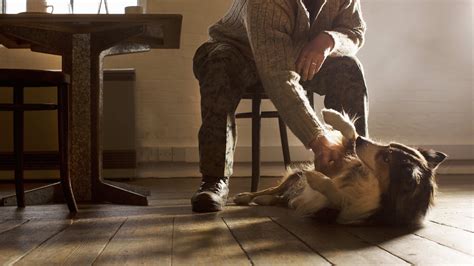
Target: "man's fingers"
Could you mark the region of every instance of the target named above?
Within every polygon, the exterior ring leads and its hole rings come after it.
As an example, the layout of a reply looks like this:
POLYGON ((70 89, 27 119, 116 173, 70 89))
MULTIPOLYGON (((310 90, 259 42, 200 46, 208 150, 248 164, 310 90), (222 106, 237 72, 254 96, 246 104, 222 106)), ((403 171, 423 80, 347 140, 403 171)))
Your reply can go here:
POLYGON ((307 59, 307 55, 304 49, 300 54, 296 62, 296 72, 302 75, 303 67, 304 69, 304 64, 307 59))
POLYGON ((319 61, 315 61, 311 63, 309 71, 308 80, 312 80, 317 72, 318 72, 318 69, 320 69, 320 65, 321 65, 319 61))
POLYGON ((308 79, 310 74, 311 66, 313 61, 312 58, 307 58, 304 64, 302 71, 303 81, 309 80, 308 79))

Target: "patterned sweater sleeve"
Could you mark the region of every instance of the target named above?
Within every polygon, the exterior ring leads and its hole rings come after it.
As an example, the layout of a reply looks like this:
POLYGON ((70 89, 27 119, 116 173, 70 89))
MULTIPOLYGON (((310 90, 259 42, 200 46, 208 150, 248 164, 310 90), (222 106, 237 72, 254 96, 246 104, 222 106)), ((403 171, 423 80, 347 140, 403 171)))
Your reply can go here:
POLYGON ((277 109, 280 115, 287 125, 303 144, 307 146, 321 131, 321 124, 310 106, 305 94, 305 91, 299 83, 300 76, 295 72, 296 50, 290 34, 293 30, 294 24, 294 19, 292 19, 292 13, 287 1, 273 0, 248 0, 247 10, 245 18, 245 25, 254 57, 261 80, 267 94, 270 98, 277 109))
POLYGON ((366 24, 363 19, 360 3, 360 0, 345 0, 345 1, 333 23, 334 26, 332 30, 324 31, 333 38, 335 45, 333 50, 330 56, 354 56, 364 43, 364 37, 366 29, 366 24))

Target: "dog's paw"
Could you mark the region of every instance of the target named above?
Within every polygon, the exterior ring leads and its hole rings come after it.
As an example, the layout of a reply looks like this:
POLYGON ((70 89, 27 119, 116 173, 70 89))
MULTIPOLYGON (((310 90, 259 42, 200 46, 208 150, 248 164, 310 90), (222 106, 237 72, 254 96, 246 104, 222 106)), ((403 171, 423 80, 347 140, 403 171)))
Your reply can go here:
POLYGON ((322 111, 322 115, 325 122, 327 124, 331 126, 336 130, 341 132, 344 137, 348 139, 354 139, 358 136, 356 136, 356 131, 353 123, 348 116, 332 109, 323 109, 322 111))
POLYGON ((252 201, 254 197, 253 198, 253 193, 247 192, 243 192, 245 193, 240 193, 235 196, 234 197, 233 201, 238 205, 249 205, 252 201))

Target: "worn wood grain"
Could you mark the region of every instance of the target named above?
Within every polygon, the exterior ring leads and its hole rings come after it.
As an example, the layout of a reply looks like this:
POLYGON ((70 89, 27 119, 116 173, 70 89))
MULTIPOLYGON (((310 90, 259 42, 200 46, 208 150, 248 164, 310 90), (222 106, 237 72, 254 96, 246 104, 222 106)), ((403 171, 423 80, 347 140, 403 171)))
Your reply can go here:
POLYGON ((44 244, 34 250, 18 262, 18 265, 31 265, 40 261, 44 264, 91 265, 106 246, 111 239, 125 220, 125 218, 107 218, 105 219, 87 219, 75 221, 65 230, 56 235, 44 244))
MULTIPOLYGON (((54 205, 29 206, 24 209, 0 207, 0 265, 18 262, 22 264, 95 264, 104 265, 131 264, 173 265, 208 264, 213 265, 286 264, 297 265, 306 263, 319 264, 365 265, 376 264, 445 264, 466 263, 470 264, 474 261, 472 223, 474 215, 474 195, 471 189, 464 186, 443 186, 438 196, 438 201, 427 218, 425 227, 418 229, 408 229, 384 227, 350 227, 335 225, 323 225, 295 216, 293 211, 287 208, 258 206, 234 206, 231 201, 223 212, 212 214, 192 214, 189 199, 199 184, 199 179, 191 178, 173 179, 141 179, 129 183, 145 186, 152 191, 151 206, 143 207, 106 204, 81 204, 74 224, 70 225, 70 215, 65 205, 54 205)), ((248 190, 251 179, 234 177, 231 184, 232 194, 248 190)), ((0 192, 11 193, 14 187, 0 186, 0 192)), ((277 179, 263 178, 263 182, 272 183, 277 179)))
POLYGON ((361 238, 388 251, 398 257, 412 264, 421 265, 471 264, 473 261, 473 257, 461 252, 439 244, 435 242, 413 234, 416 231, 403 228, 371 227, 354 227, 347 229, 352 233, 361 238))
POLYGON ((0 265, 8 265, 16 262, 33 250, 62 230, 69 226, 70 222, 69 220, 32 220, 13 229, 0 234, 0 265))
POLYGON ((172 238, 173 234, 173 218, 169 217, 165 218, 154 216, 144 216, 140 217, 129 217, 96 261, 95 265, 171 265, 172 238))
POLYGON ((344 230, 345 227, 340 225, 331 225, 317 224, 309 219, 299 219, 277 218, 273 220, 294 234, 312 248, 320 253, 330 262, 337 265, 376 265, 389 264, 406 265, 407 263, 399 258, 383 250, 378 247, 366 242, 344 230))
MULTIPOLYGON (((431 222, 427 222, 424 227, 413 233, 419 236, 436 242, 440 244, 465 253, 470 255, 474 255, 474 234, 466 231, 448 226, 438 224, 431 222)), ((474 263, 474 257, 473 260, 474 263)))
POLYGON ((223 218, 237 240, 255 265, 331 265, 328 261, 322 257, 283 228, 267 217, 251 218, 230 218, 223 218))
POLYGON ((174 224, 174 234, 172 246, 173 246, 172 257, 173 265, 250 265, 250 262, 245 254, 233 237, 223 220, 214 214, 202 215, 176 217, 174 224))
POLYGON ((27 220, 4 220, 0 221, 0 234, 7 231, 14 229, 14 228, 19 226, 29 221, 27 220))

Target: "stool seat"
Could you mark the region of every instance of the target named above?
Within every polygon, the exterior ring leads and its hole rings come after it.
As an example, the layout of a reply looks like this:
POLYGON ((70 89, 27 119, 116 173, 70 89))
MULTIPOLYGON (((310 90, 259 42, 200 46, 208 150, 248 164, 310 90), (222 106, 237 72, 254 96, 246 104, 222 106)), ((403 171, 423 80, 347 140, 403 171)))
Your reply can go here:
POLYGON ((261 98, 259 99, 270 99, 264 90, 263 85, 260 83, 258 83, 253 86, 251 86, 245 90, 244 95, 243 93, 242 99, 254 99, 252 98, 257 95, 261 98))
POLYGON ((40 70, 22 69, 0 69, 0 86, 13 87, 17 86, 32 87, 39 87, 56 86, 60 84, 70 83, 70 76, 61 72, 53 71, 40 70))

